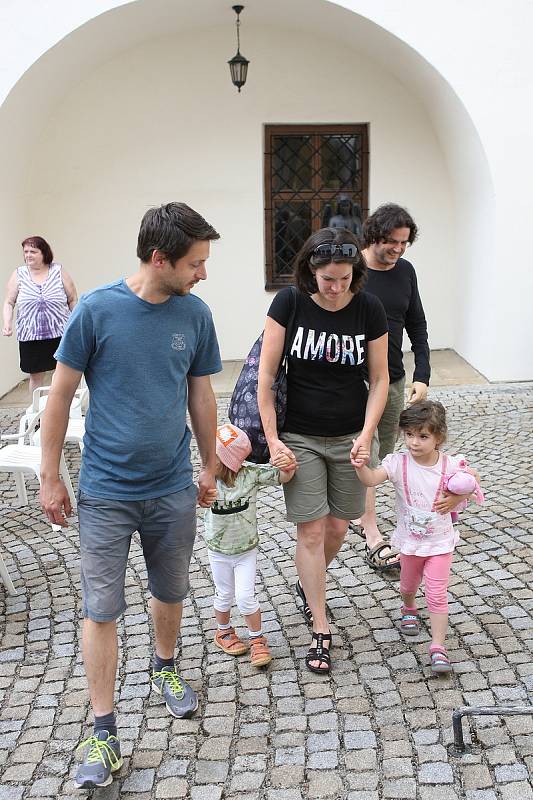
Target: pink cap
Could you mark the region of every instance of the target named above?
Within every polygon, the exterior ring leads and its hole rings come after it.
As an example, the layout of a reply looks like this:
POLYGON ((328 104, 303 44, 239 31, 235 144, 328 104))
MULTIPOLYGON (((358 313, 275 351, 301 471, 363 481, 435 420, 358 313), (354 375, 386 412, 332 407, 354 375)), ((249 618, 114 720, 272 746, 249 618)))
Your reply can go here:
POLYGON ((218 428, 216 435, 216 453, 218 457, 223 464, 234 472, 238 472, 243 462, 251 452, 252 449, 250 441, 246 433, 239 428, 229 423, 218 428))

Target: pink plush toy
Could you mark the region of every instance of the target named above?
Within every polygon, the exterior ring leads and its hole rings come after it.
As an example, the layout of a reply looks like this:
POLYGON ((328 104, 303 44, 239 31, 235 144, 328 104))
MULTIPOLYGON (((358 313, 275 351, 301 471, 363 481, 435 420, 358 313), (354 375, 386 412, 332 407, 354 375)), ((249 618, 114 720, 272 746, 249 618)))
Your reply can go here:
MULTIPOLYGON (((471 494, 478 505, 484 503, 484 496, 481 489, 474 476, 467 471, 467 460, 462 457, 454 471, 445 477, 443 485, 444 490, 457 495, 471 494)), ((458 513, 466 508, 469 500, 465 499, 451 512, 452 522, 456 522, 458 518, 458 513)))

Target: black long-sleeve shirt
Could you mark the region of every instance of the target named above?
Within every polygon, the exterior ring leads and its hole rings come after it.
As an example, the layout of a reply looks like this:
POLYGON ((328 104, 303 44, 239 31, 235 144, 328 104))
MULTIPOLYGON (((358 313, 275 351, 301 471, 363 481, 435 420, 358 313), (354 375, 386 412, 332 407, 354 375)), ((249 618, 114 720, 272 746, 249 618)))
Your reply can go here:
POLYGON ((379 270, 368 268, 368 279, 364 289, 379 298, 384 306, 388 321, 389 329, 388 360, 391 384, 401 379, 405 374, 402 349, 403 334, 404 328, 410 340, 415 362, 413 380, 429 384, 430 374, 429 350, 426 319, 418 290, 416 275, 413 265, 402 257, 391 270, 379 270))

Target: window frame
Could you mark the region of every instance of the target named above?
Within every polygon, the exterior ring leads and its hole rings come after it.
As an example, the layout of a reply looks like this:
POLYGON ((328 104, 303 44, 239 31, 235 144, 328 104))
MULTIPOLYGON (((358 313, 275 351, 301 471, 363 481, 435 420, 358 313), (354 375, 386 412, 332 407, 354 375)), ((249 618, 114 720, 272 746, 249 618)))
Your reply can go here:
POLYGON ((353 199, 361 205, 363 220, 368 216, 368 180, 369 166, 368 123, 319 123, 315 124, 264 124, 264 225, 265 257, 265 291, 275 291, 292 283, 292 276, 276 276, 274 272, 274 213, 276 200, 287 200, 294 199, 295 194, 303 200, 309 200, 314 213, 325 202, 333 202, 339 194, 351 192, 347 189, 338 188, 318 190, 319 166, 318 147, 313 146, 314 158, 312 177, 312 188, 298 191, 289 190, 273 191, 272 184, 273 137, 286 134, 319 136, 340 134, 349 135, 357 135, 361 137, 361 197, 353 199))

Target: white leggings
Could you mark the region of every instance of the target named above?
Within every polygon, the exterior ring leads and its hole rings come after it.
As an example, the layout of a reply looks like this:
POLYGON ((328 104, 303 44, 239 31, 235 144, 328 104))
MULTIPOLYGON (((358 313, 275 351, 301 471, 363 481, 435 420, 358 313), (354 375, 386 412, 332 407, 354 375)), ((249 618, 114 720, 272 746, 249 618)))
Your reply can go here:
POLYGON ((242 615, 249 615, 258 611, 259 606, 255 593, 257 547, 242 554, 234 555, 222 554, 209 549, 208 554, 215 586, 214 609, 221 612, 229 611, 235 601, 242 615))

